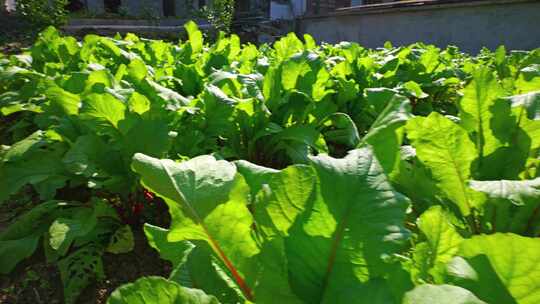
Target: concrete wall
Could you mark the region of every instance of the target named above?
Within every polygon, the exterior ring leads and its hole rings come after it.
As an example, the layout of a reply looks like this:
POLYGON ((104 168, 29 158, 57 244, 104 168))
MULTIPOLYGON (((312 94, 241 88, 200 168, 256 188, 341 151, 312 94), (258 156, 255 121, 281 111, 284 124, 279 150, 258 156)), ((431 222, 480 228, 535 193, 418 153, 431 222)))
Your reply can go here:
POLYGON ((358 7, 342 9, 324 16, 303 17, 300 21, 300 33, 310 33, 317 41, 333 43, 344 41, 354 41, 371 48, 381 47, 385 41, 390 41, 395 45, 404 45, 420 41, 444 47, 448 45, 456 45, 464 51, 475 53, 484 46, 493 49, 502 44, 506 45, 507 49, 522 49, 527 50, 540 47, 540 0, 526 0, 444 1, 447 3, 425 0, 423 5, 406 2, 389 6, 381 5, 376 5, 368 7, 358 7))
POLYGON ((163 0, 122 0, 122 6, 127 10, 127 14, 131 16, 139 16, 147 18, 156 18, 163 17, 164 13, 163 12, 163 0))
MULTIPOLYGON (((130 16, 134 16, 151 19, 163 17, 165 15, 163 9, 163 0, 121 0, 121 8, 130 16)), ((90 14, 97 15, 101 15, 105 13, 104 0, 86 0, 87 9, 90 14)), ((187 17, 188 13, 187 0, 175 0, 175 11, 174 13, 176 17, 187 17)), ((194 3, 198 3, 198 1, 193 1, 194 3)))
POLYGON ((306 0, 292 0, 291 4, 287 3, 279 3, 275 1, 270 1, 270 20, 291 20, 298 16, 302 16, 306 11, 306 4, 307 6, 306 0))

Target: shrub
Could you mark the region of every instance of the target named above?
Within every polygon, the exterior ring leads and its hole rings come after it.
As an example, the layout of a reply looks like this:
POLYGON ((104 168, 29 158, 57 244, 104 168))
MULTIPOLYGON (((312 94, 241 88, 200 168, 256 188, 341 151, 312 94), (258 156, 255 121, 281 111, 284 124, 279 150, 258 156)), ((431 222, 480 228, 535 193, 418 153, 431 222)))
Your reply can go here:
POLYGON ((68 3, 68 0, 16 0, 16 9, 17 13, 29 21, 37 25, 43 26, 46 25, 60 25, 65 23, 67 19, 67 11, 65 8, 68 3))

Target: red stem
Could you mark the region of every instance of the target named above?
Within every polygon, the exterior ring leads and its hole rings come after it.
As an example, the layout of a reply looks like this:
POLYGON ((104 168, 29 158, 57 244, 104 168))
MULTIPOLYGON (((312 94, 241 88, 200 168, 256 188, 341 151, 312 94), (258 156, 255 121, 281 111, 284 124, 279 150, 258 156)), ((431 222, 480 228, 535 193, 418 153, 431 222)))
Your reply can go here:
POLYGON ((253 295, 251 290, 244 280, 237 271, 232 263, 228 258, 215 240, 211 236, 204 225, 201 225, 205 231, 210 241, 227 267, 231 273, 234 279, 246 297, 249 301, 253 301, 253 295))

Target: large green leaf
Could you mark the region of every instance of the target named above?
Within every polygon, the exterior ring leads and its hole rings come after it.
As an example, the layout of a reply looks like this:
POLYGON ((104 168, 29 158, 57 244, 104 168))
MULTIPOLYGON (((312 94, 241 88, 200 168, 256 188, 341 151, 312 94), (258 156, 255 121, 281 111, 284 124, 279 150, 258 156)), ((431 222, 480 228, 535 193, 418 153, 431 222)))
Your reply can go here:
POLYGON ((190 100, 181 95, 172 89, 168 88, 148 79, 142 80, 141 90, 147 98, 151 100, 153 104, 159 105, 163 107, 168 110, 175 111, 188 104, 190 100))
POLYGON ((296 221, 298 216, 308 208, 310 208, 316 191, 316 179, 315 174, 312 168, 307 166, 295 165, 282 170, 278 173, 274 173, 265 181, 272 191, 263 198, 264 203, 257 202, 255 214, 257 222, 261 229, 266 230, 267 236, 272 236, 276 231, 278 235, 287 236, 291 227, 296 221), (259 210, 263 207, 264 211, 259 210))
POLYGON ((487 231, 510 232, 533 236, 538 234, 540 228, 539 224, 540 218, 538 212, 540 209, 540 202, 538 199, 540 195, 538 179, 530 180, 515 181, 509 180, 483 181, 470 181, 471 188, 484 193, 489 197, 488 203, 483 210, 483 219, 487 231))
POLYGON ((206 133, 210 136, 216 137, 225 135, 226 136, 231 132, 237 130, 230 129, 233 127, 232 114, 234 110, 234 106, 237 102, 236 100, 227 96, 222 90, 217 87, 209 84, 205 89, 201 99, 201 107, 204 111, 206 133))
POLYGON ((278 232, 285 237, 284 250, 288 265, 289 280, 292 290, 302 301, 310 303, 361 303, 371 296, 377 298, 378 292, 382 296, 381 303, 385 303, 383 293, 391 297, 386 282, 372 279, 384 276, 387 266, 381 256, 389 256, 397 252, 401 242, 407 239, 408 231, 402 226, 408 201, 393 189, 387 181, 385 175, 370 149, 364 148, 352 151, 345 159, 336 159, 326 156, 312 157, 312 168, 300 166, 289 167, 271 178, 269 186, 273 193, 266 199, 265 207, 266 212, 278 232))
POLYGON ((290 279, 288 265, 285 250, 285 244, 283 238, 274 238, 265 242, 258 257, 261 262, 259 265, 257 281, 255 288, 256 299, 257 303, 273 303, 275 302, 293 304, 297 304, 304 303, 292 292, 289 277, 290 279))
POLYGON ((168 236, 168 241, 195 240, 204 240, 211 246, 215 253, 223 262, 233 278, 248 299, 252 298, 251 290, 245 281, 245 276, 250 267, 250 259, 260 251, 251 234, 251 227, 253 219, 247 207, 249 188, 241 176, 236 174, 235 166, 225 161, 217 161, 213 156, 200 156, 179 164, 169 160, 159 160, 140 154, 136 154, 133 159, 132 169, 141 175, 141 181, 146 188, 163 198, 169 207, 169 211, 172 217, 171 230, 168 236))
POLYGON ((48 202, 43 202, 20 216, 10 225, 0 233, 0 240, 12 240, 22 238, 34 234, 41 234, 45 232, 49 229, 50 224, 55 219, 55 215, 59 209, 68 205, 69 204, 61 201, 46 201, 48 202))
POLYGON ((493 105, 490 109, 493 115, 490 121, 492 134, 499 140, 497 148, 494 152, 478 161, 479 171, 474 175, 478 179, 485 179, 489 180, 498 179, 518 179, 523 172, 525 168, 528 157, 531 157, 535 150, 540 147, 540 121, 534 119, 534 105, 528 106, 530 102, 529 98, 525 95, 512 96, 495 101, 493 105))
POLYGON ((463 128, 439 114, 434 112, 426 118, 422 117, 418 117, 408 122, 407 127, 408 136, 413 146, 416 150, 417 156, 430 170, 441 192, 456 205, 465 217, 470 213, 471 208, 478 207, 482 201, 482 197, 468 188, 468 182, 471 176, 473 160, 477 158, 476 151, 477 151, 473 143, 469 138, 467 133, 463 128))
POLYGON ((304 46, 301 40, 293 33, 290 33, 276 41, 273 46, 276 51, 278 60, 283 60, 288 58, 292 55, 304 49, 304 46))
POLYGON ((449 270, 452 275, 459 279, 458 284, 472 291, 481 299, 489 303, 509 303, 532 304, 540 302, 540 239, 523 237, 513 234, 493 234, 476 236, 463 242, 460 249, 459 255, 465 258, 466 262, 458 260, 452 262, 449 270))
POLYGON ((261 189, 263 185, 268 183, 269 179, 280 171, 277 170, 256 165, 244 160, 237 160, 235 164, 239 173, 243 175, 247 182, 250 187, 253 198, 261 189))
POLYGON ((519 106, 512 109, 512 113, 516 116, 516 128, 513 136, 508 146, 511 149, 515 149, 529 157, 530 152, 540 148, 540 117, 536 117, 533 119, 529 119, 529 109, 522 106, 519 106))
POLYGON ((496 119, 498 113, 493 113, 493 108, 497 99, 502 96, 503 92, 492 71, 486 67, 482 67, 474 72, 472 82, 465 88, 463 97, 460 103, 460 115, 463 121, 463 125, 470 131, 475 133, 475 139, 479 160, 479 166, 481 170, 483 158, 494 152, 501 144, 500 140, 494 136, 493 132, 494 124, 499 123, 496 119))
POLYGON ((432 178, 430 170, 417 158, 415 149, 409 145, 405 145, 400 148, 400 154, 401 158, 395 171, 392 173, 391 178, 392 182, 396 188, 396 190, 404 194, 413 201, 417 212, 422 212, 434 204, 440 201, 439 192, 436 185, 436 181, 432 178))
POLYGON ((201 290, 182 287, 176 283, 160 277, 143 277, 132 283, 126 284, 120 287, 113 292, 107 302, 109 304, 220 304, 215 297, 204 294, 201 290))
POLYGON ((138 82, 145 78, 148 72, 148 70, 145 64, 142 60, 138 59, 133 59, 128 66, 127 71, 128 75, 135 81, 138 82))

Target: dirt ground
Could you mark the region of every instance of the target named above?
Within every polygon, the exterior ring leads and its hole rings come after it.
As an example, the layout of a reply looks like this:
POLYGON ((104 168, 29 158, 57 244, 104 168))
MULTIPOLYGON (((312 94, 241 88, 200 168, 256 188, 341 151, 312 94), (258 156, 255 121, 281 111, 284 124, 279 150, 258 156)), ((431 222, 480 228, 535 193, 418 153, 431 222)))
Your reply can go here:
POLYGON ((21 52, 25 48, 30 46, 37 36, 38 30, 34 27, 16 16, 4 12, 0 12, 0 51, 4 54, 13 54, 21 52))
MULTIPOLYGON (((132 282, 143 276, 154 275, 167 277, 171 270, 169 263, 160 259, 156 251, 149 247, 141 230, 135 231, 135 249, 127 254, 104 254, 103 260, 106 277, 102 282, 98 282, 88 287, 79 298, 78 303, 86 304, 95 303, 105 303, 110 293, 123 284, 132 282)), ((43 251, 38 251, 30 260, 21 263, 9 276, 0 276, 0 303, 11 304, 17 303, 48 304, 63 303, 62 283, 59 272, 55 265, 44 263, 43 251)))
MULTIPOLYGON (((134 236, 134 249, 128 253, 120 254, 105 253, 102 258, 105 275, 103 280, 92 284, 85 289, 78 299, 77 303, 86 304, 99 304, 106 303, 108 296, 118 287, 126 283, 132 282, 143 276, 155 275, 166 277, 171 273, 171 264, 159 258, 158 252, 149 246, 142 228, 145 221, 163 227, 168 227, 170 220, 166 207, 162 201, 150 208, 147 206, 145 216, 128 219, 134 236)), ((50 264, 46 262, 43 246, 40 245, 33 256, 23 261, 8 275, 0 275, 0 304, 59 304, 64 302, 63 287, 59 271, 56 264, 50 264)), ((17 195, 17 200, 12 200, 0 205, 0 232, 14 222, 17 217, 29 210, 41 201, 28 188, 17 195)))

